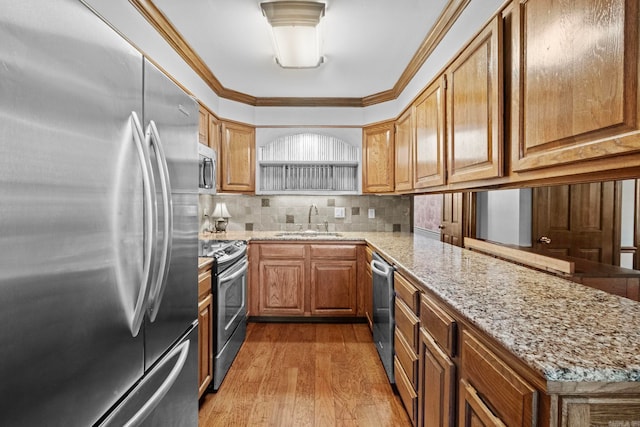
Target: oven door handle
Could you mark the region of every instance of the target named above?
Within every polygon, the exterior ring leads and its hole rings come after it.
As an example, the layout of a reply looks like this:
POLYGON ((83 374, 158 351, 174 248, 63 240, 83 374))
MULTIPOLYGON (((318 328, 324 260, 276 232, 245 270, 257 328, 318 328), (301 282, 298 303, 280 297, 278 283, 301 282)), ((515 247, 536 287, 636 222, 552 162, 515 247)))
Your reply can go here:
POLYGON ((245 249, 238 251, 229 258, 225 260, 224 259, 224 264, 232 265, 233 264, 239 259, 246 256, 246 247, 245 249))
POLYGON ((247 271, 248 267, 248 260, 247 262, 246 260, 242 262, 242 266, 240 269, 233 273, 228 276, 226 276, 223 272, 223 274, 219 276, 219 282, 222 283, 234 280, 235 279, 243 274, 247 271))

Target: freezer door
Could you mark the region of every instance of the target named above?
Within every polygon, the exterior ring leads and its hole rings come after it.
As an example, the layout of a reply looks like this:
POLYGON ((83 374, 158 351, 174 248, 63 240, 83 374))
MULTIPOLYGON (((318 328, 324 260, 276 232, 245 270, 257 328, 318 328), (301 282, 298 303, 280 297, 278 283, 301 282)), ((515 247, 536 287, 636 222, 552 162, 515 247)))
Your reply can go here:
POLYGON ((198 186, 198 104, 152 64, 144 60, 144 122, 157 184, 156 192, 158 201, 158 231, 157 262, 151 292, 151 300, 145 326, 145 367, 151 366, 197 318, 198 186), (163 176, 167 188, 163 189, 163 176))
POLYGON ((99 427, 143 426, 156 427, 192 427, 198 425, 197 366, 198 360, 197 325, 193 325, 182 339, 148 372, 140 383, 106 419, 99 427))
POLYGON ((0 0, 0 217, 0 426, 89 426, 98 420, 143 374, 143 333, 133 336, 131 322, 141 286, 143 251, 143 214, 141 168, 134 137, 132 112, 142 113, 142 56, 78 0, 47 2, 0 0))

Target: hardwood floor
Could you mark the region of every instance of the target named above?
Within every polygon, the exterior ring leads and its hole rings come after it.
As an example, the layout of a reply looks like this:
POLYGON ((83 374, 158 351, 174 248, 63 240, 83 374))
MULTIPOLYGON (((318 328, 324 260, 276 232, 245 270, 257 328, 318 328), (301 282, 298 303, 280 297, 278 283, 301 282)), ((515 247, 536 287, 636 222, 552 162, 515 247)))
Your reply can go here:
POLYGON ((228 426, 393 426, 406 427, 412 425, 398 396, 393 394, 376 351, 367 324, 260 323, 249 323, 247 338, 218 392, 204 395, 200 402, 199 427, 228 426))

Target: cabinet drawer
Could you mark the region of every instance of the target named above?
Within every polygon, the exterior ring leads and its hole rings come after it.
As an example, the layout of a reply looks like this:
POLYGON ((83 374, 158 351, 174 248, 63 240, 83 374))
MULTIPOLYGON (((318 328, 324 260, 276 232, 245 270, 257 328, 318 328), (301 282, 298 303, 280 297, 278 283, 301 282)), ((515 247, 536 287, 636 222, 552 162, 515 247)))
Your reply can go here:
POLYGON ((396 329, 402 333, 408 344, 414 353, 418 353, 419 318, 407 307, 405 303, 398 299, 395 299, 395 313, 396 329))
POLYGON ((419 301, 420 295, 419 290, 400 274, 396 272, 394 274, 394 285, 396 296, 402 299, 402 301, 406 303, 408 308, 412 311, 417 315, 419 312, 419 301))
POLYGON ((459 393, 459 424, 465 426, 477 426, 507 427, 501 420, 496 417, 482 400, 475 389, 465 381, 461 379, 459 393))
POLYGON ((402 335, 396 330, 394 336, 394 344, 395 354, 404 370, 414 390, 417 390, 418 368, 418 356, 410 347, 402 335))
POLYGON ((468 381, 483 399, 488 406, 495 410, 496 414, 507 426, 531 426, 536 412, 537 393, 535 389, 507 365, 495 354, 467 331, 462 334, 461 360, 462 378, 468 381))
POLYGON ((425 295, 422 295, 421 299, 420 318, 421 327, 425 328, 434 339, 439 346, 451 357, 455 355, 456 331, 456 321, 439 307, 437 303, 425 295))
POLYGON ((305 254, 305 244, 269 244, 267 245, 260 245, 260 258, 297 259, 304 258, 305 254))
POLYGON ((357 254, 357 250, 355 245, 311 245, 311 258, 326 258, 349 259, 356 259, 357 254))
POLYGON ((199 274, 198 279, 198 298, 199 300, 203 298, 207 295, 211 293, 212 280, 211 271, 209 270, 203 273, 199 274))
POLYGON ((394 363, 396 386, 402 401, 414 427, 417 421, 418 403, 418 397, 416 392, 412 386, 397 357, 394 357, 394 363))

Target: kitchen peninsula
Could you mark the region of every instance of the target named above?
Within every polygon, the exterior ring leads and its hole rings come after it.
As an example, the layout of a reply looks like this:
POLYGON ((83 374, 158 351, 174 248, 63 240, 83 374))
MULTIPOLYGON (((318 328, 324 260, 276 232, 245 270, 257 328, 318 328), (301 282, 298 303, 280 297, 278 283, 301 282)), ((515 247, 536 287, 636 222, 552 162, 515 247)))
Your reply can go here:
MULTIPOLYGON (((640 304, 537 271, 414 234, 404 233, 364 233, 346 232, 336 236, 322 237, 323 241, 362 241, 397 267, 397 272, 419 288, 422 294, 421 320, 425 319, 425 308, 436 306, 457 324, 451 361, 456 370, 454 387, 458 387, 458 400, 466 399, 461 404, 451 403, 447 411, 460 411, 460 426, 467 417, 497 414, 509 425, 516 421, 521 425, 582 425, 601 421, 632 422, 640 419, 640 304), (483 369, 482 377, 505 382, 489 384, 486 393, 481 389, 487 385, 474 381, 477 369, 483 369), (477 402, 485 403, 491 407, 476 408, 477 402), (471 394, 477 391, 482 400, 471 394)), ((318 239, 301 236, 278 235, 274 232, 229 232, 224 238, 249 240, 250 244, 268 241, 314 241, 318 239)))

